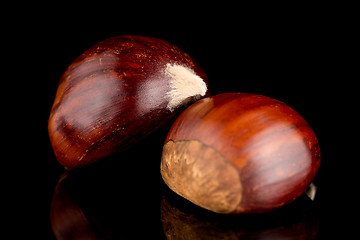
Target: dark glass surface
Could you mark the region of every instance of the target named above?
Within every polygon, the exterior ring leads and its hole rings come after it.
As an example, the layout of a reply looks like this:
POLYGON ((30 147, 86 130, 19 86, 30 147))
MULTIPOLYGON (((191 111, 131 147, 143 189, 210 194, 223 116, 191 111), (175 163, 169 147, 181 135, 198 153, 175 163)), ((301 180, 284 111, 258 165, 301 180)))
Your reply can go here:
POLYGON ((227 215, 216 214, 198 207, 177 195, 168 188, 160 177, 159 166, 162 147, 160 143, 165 136, 167 125, 158 132, 128 151, 107 158, 102 161, 86 167, 69 171, 65 171, 52 155, 51 148, 47 145, 49 157, 46 161, 46 169, 42 166, 36 171, 28 172, 31 176, 30 180, 21 182, 22 192, 21 208, 26 208, 21 212, 26 213, 23 220, 29 228, 29 232, 39 236, 45 235, 47 239, 82 239, 85 235, 85 239, 146 239, 150 238, 165 239, 326 239, 334 235, 341 236, 349 232, 345 230, 353 222, 346 217, 345 206, 338 208, 333 204, 340 204, 344 202, 341 190, 334 192, 333 186, 324 183, 324 179, 329 179, 328 173, 324 172, 329 169, 326 158, 325 163, 314 181, 318 188, 313 202, 305 193, 291 204, 269 213, 259 214, 227 215))
MULTIPOLYGON (((52 228, 58 239, 69 239, 86 236, 90 239, 143 239, 160 234, 160 239, 316 239, 319 233, 320 223, 319 214, 314 203, 304 194, 292 204, 271 213, 250 215, 220 215, 201 209, 171 192, 160 180, 156 188, 152 187, 157 184, 150 179, 143 181, 129 178, 117 173, 117 169, 105 167, 101 168, 85 169, 75 172, 65 172, 61 175, 54 192, 50 209, 50 221, 52 228)), ((138 170, 139 175, 145 170, 138 170)))

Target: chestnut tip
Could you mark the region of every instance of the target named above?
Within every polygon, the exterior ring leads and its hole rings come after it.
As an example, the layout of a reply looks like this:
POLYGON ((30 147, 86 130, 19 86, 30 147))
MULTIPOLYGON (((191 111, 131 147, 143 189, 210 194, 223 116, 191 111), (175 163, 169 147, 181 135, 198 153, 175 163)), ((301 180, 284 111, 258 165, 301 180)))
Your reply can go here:
POLYGON ((170 78, 170 90, 165 94, 169 98, 169 102, 167 108, 172 111, 179 106, 187 103, 191 98, 192 101, 197 100, 204 96, 207 91, 207 86, 203 79, 199 76, 191 69, 185 66, 180 65, 176 64, 172 64, 168 63, 165 68, 165 72, 170 78))

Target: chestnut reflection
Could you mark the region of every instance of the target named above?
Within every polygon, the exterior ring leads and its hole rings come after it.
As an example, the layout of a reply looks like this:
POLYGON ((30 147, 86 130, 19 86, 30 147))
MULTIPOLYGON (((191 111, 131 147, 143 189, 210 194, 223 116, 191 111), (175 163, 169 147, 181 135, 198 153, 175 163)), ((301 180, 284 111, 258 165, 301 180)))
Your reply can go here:
MULTIPOLYGON (((59 179, 54 191, 50 211, 51 226, 55 236, 58 240, 67 239, 140 239, 159 235, 160 221, 159 197, 158 188, 159 178, 158 159, 144 158, 143 152, 135 148, 124 153, 112 157, 93 165, 63 173, 59 179), (154 221, 158 223, 157 228, 153 228, 154 221), (143 161, 140 167, 139 161, 143 161)), ((158 149, 146 141, 142 144, 149 144, 147 148, 142 146, 152 156, 161 156, 161 143, 158 149)))
POLYGON ((88 218, 82 209, 79 205, 78 201, 73 197, 71 191, 73 190, 69 187, 68 172, 65 172, 60 178, 54 192, 51 205, 50 218, 51 222, 51 226, 55 235, 57 239, 78 239, 82 238, 87 239, 101 239, 100 234, 92 227, 88 218))
POLYGON ((312 201, 305 195, 301 196, 291 204, 273 212, 261 214, 223 215, 210 212, 200 208, 168 191, 162 198, 161 207, 161 215, 163 230, 167 239, 177 240, 190 239, 194 240, 239 239, 249 239, 270 240, 277 239, 305 240, 315 239, 318 233, 319 227, 319 219, 317 213, 312 201))

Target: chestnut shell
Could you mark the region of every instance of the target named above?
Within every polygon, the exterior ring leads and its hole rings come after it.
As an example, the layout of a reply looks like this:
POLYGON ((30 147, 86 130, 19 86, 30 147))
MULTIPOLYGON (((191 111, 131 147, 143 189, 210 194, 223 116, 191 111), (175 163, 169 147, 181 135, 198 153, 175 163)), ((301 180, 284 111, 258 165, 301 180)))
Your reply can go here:
POLYGON ((240 93, 225 93, 202 99, 187 108, 175 121, 169 132, 165 142, 161 163, 161 174, 166 184, 175 192, 199 206, 218 213, 256 213, 270 211, 291 202, 305 192, 316 174, 320 163, 320 151, 317 139, 313 131, 302 117, 290 107, 280 101, 260 95, 240 93))
POLYGON ((50 139, 57 160, 67 169, 84 166, 92 163, 115 152, 121 151, 130 147, 163 125, 175 116, 180 108, 192 101, 199 98, 199 96, 190 97, 176 108, 169 108, 169 100, 166 94, 171 90, 169 83, 171 76, 164 71, 165 67, 174 65, 186 68, 207 83, 206 75, 190 56, 172 44, 160 39, 140 36, 119 36, 107 39, 93 46, 76 59, 67 69, 61 77, 49 119, 48 128, 50 139))

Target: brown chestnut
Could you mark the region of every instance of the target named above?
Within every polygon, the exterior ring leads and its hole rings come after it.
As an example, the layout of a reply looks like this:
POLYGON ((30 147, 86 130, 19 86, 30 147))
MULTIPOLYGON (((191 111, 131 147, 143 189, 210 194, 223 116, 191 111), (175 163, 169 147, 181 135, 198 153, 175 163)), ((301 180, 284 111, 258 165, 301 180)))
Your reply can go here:
POLYGON ((199 100, 186 109, 175 121, 169 132, 164 145, 161 163, 161 174, 166 184, 175 192, 197 205, 217 213, 258 213, 272 210, 291 202, 305 192, 316 174, 320 163, 320 151, 317 139, 313 131, 302 117, 287 105, 277 100, 260 95, 240 93, 225 93, 199 100))
POLYGON ((48 126, 49 136, 57 159, 66 169, 70 169, 90 164, 112 153, 128 148, 161 126, 175 116, 176 110, 195 100, 207 94, 207 78, 205 74, 190 56, 172 44, 160 39, 138 36, 121 36, 110 38, 99 43, 87 50, 72 63, 61 77, 53 106, 50 115, 48 126))

